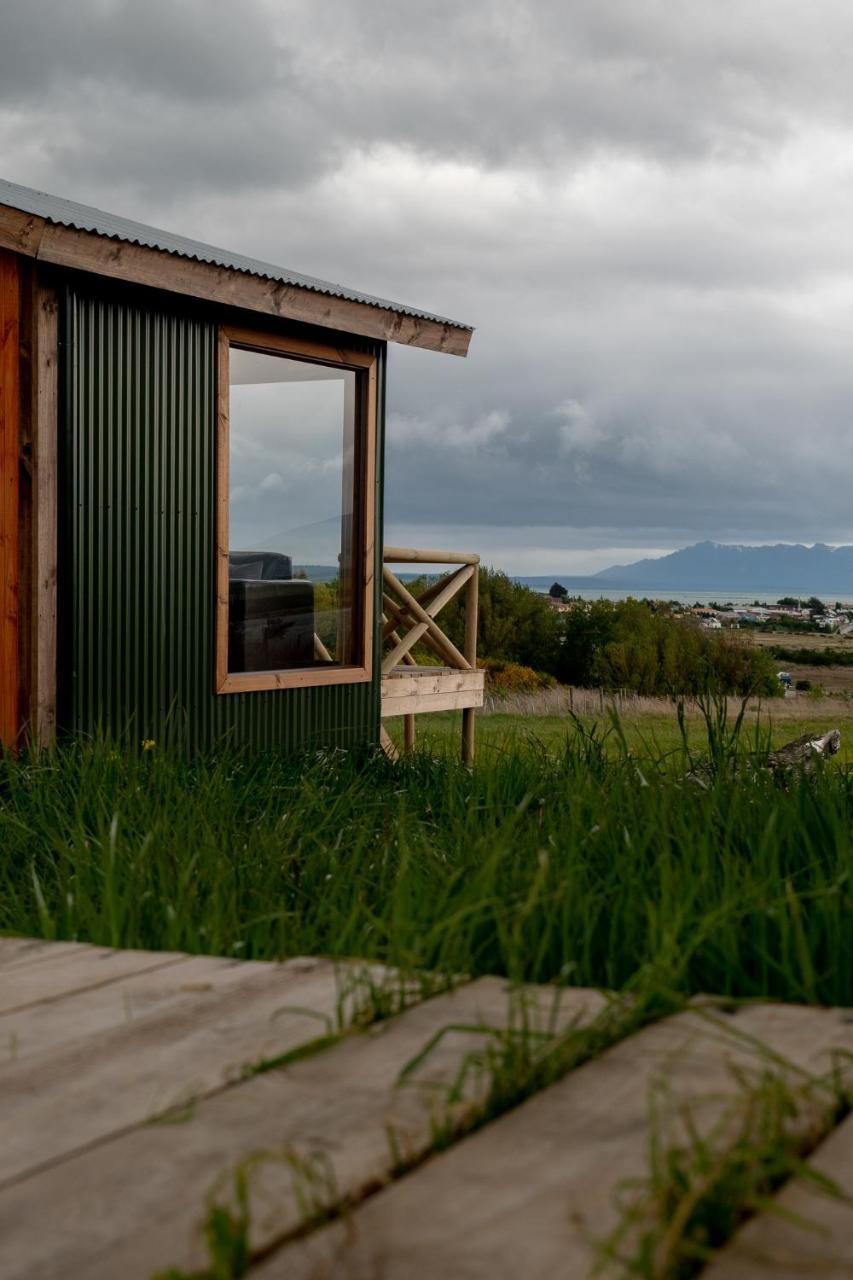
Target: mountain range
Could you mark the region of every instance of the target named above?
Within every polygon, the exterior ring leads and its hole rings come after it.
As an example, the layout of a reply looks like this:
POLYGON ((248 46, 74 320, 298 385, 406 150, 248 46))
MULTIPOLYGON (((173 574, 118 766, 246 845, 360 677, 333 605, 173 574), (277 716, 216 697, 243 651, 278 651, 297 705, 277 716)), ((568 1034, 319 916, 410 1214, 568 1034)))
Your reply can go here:
POLYGON ((758 591, 788 594, 852 593, 853 589, 853 545, 833 547, 820 543, 812 546, 780 543, 771 545, 750 546, 703 541, 658 558, 649 558, 625 565, 615 565, 590 576, 558 578, 566 586, 633 588, 644 591, 671 589, 678 591, 758 591))

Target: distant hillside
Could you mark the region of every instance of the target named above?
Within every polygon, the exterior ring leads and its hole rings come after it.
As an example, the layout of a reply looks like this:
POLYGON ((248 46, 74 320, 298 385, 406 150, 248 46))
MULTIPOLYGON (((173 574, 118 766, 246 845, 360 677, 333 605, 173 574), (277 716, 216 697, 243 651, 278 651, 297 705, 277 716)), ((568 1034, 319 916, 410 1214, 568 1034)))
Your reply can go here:
POLYGON ((613 566, 588 578, 589 585, 696 591, 771 589, 781 594, 846 593, 853 591, 853 546, 830 547, 820 543, 810 547, 800 544, 779 544, 750 547, 704 541, 657 559, 646 559, 627 565, 613 566))

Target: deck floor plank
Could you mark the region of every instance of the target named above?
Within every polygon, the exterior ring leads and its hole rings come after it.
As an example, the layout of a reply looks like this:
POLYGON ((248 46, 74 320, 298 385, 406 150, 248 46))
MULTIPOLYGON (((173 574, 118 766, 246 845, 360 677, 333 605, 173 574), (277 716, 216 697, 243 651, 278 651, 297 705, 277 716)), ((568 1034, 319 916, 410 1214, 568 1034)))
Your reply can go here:
POLYGON ((157 970, 182 961, 183 953, 150 952, 93 947, 75 944, 56 944, 61 949, 45 954, 39 951, 23 955, 0 969, 0 1014, 21 1010, 44 1001, 55 1001, 73 993, 94 988, 123 979, 134 974, 157 970))
POLYGON ((222 1087, 235 1075, 265 1057, 287 1051, 318 1035, 318 1016, 333 1017, 339 999, 336 972, 330 961, 297 960, 250 970, 228 989, 190 991, 169 1008, 101 1033, 95 1040, 76 1040, 63 1047, 0 1067, 0 1092, 5 1110, 15 1118, 0 1145, 0 1187, 78 1150, 222 1087))
POLYGON ((0 1065, 16 1062, 86 1037, 90 1037, 158 1012, 195 991, 218 990, 244 981, 247 973, 268 971, 268 964, 201 956, 183 956, 178 961, 136 973, 125 974, 113 981, 80 991, 67 992, 61 999, 40 1002, 0 1015, 0 1065))
MULTIPOLYGON (((517 1007, 504 980, 480 978, 281 1067, 256 1075, 246 1071, 264 1059, 302 1048, 332 1027, 349 974, 368 971, 381 984, 395 976, 379 966, 337 966, 314 957, 276 964, 2 938, 0 942, 0 1100, 4 1119, 0 1163, 1 1280, 136 1279, 173 1266, 189 1271, 205 1265, 201 1226, 210 1189, 227 1195, 234 1169, 251 1166, 252 1247, 269 1253, 251 1272, 252 1280, 429 1280, 444 1273, 455 1280, 537 1280, 557 1274, 587 1280, 599 1240, 616 1224, 618 1186, 648 1172, 650 1098, 656 1081, 665 1080, 670 1097, 687 1103, 700 1126, 712 1123, 739 1087, 732 1065, 761 1070, 760 1044, 773 1056, 774 1069, 827 1071, 835 1054, 853 1051, 851 1011, 768 1004, 746 1005, 730 1014, 695 1010, 643 1029, 443 1153, 422 1161, 448 1116, 448 1088, 517 1007), (306 1198, 355 1206, 344 1218, 303 1234, 306 1198), (399 1072, 416 1057, 420 1065, 403 1087, 399 1072)), ((814 1232, 771 1212, 751 1220, 703 1273, 703 1280, 759 1280, 820 1274, 830 1280, 853 1280, 853 1122, 850 1116, 813 1153, 811 1165, 839 1183, 849 1202, 819 1195, 807 1181, 794 1180, 776 1197, 779 1207, 816 1225, 814 1232)), ((567 990, 561 993, 557 1025, 588 1021, 606 1005, 600 993, 567 990)), ((527 991, 528 1026, 543 1028, 554 1017, 553 988, 527 991)), ((452 1116, 485 1094, 487 1074, 468 1071, 452 1116)))
POLYGON ((1 936, 0 941, 0 967, 4 967, 12 963, 37 957, 49 955, 53 949, 68 950, 84 945, 70 942, 52 943, 42 939, 22 937, 1 936))
MULTIPOLYGON (((16 1259, 7 1279, 47 1280, 60 1270, 64 1278, 135 1280, 170 1266, 197 1268, 204 1262, 200 1228, 208 1188, 240 1161, 266 1150, 330 1163, 336 1195, 355 1197, 389 1178, 397 1156, 416 1157, 431 1145, 433 1119, 444 1115, 447 1088, 472 1050, 485 1044, 487 1035, 460 1028, 482 1025, 505 1029, 509 1020, 509 993, 504 980, 482 979, 443 995, 438 995, 360 1035, 349 1036, 328 1051, 253 1078, 200 1103, 182 1124, 144 1126, 0 1192, 0 1231, 6 1259, 16 1259), (439 1032, 448 1029, 418 1069, 410 1086, 396 1087, 402 1068, 439 1032)), ((264 1246, 299 1225, 302 1216, 288 1165, 278 1160, 262 1165, 252 1183, 253 1247, 264 1246)), ((557 1019, 562 1026, 595 1015, 605 1002, 596 992, 562 992, 557 1019)), ((552 1013, 553 990, 539 996, 539 1013, 529 1008, 531 1023, 543 1029, 552 1013)), ((468 1098, 486 1088, 484 1079, 470 1076, 468 1098)))
MULTIPOLYGON (((754 1053, 691 1012, 644 1029, 369 1199, 351 1215, 281 1249, 251 1272, 252 1280, 429 1280, 442 1275, 461 1280, 551 1280, 555 1276, 586 1280, 597 1255, 593 1244, 617 1224, 616 1185, 647 1173, 650 1093, 655 1077, 664 1076, 674 1096, 690 1101, 700 1119, 717 1115, 736 1087, 730 1063, 756 1064, 754 1053)), ((731 1023, 799 1066, 827 1071, 833 1047, 853 1048, 853 1029, 837 1011, 766 1005, 742 1008, 731 1023)))
POLYGON ((791 1181, 775 1197, 777 1211, 765 1212, 748 1222, 702 1273, 702 1280, 804 1280, 812 1276, 825 1280, 850 1280, 853 1275, 853 1117, 848 1117, 817 1148, 808 1163, 816 1172, 831 1179, 847 1200, 821 1194, 811 1182, 799 1179, 791 1181), (797 1222, 786 1215, 795 1215, 797 1222))

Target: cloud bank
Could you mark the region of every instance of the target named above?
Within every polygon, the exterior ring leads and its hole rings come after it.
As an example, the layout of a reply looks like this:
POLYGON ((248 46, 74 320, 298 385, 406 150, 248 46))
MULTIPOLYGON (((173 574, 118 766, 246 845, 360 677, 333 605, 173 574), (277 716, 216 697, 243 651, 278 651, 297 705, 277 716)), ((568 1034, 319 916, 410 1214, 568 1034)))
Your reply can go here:
POLYGON ((578 572, 706 537, 724 540, 853 541, 848 495, 853 481, 853 83, 846 54, 853 44, 853 9, 834 0, 717 0, 471 1, 420 6, 376 0, 183 0, 177 7, 162 0, 81 0, 75 4, 6 0, 0 14, 0 152, 4 176, 477 324, 469 361, 391 349, 387 515, 389 541, 462 544, 511 569, 578 572))

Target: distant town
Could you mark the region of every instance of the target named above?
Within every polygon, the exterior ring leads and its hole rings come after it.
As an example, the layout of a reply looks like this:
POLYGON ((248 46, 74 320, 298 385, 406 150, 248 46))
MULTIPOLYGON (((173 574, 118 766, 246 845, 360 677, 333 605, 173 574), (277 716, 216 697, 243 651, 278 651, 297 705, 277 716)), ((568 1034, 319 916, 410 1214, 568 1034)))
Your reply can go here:
MULTIPOLYGON (((675 600, 654 601, 673 613, 697 618, 701 626, 706 630, 740 629, 744 627, 785 626, 798 630, 819 630, 844 636, 853 635, 853 605, 837 601, 831 607, 815 596, 804 600, 787 597, 773 603, 755 601, 751 606, 727 602, 695 603, 691 606, 675 600)), ((556 581, 548 593, 549 604, 557 613, 566 613, 579 606, 588 602, 580 596, 570 596, 568 590, 556 581)))

